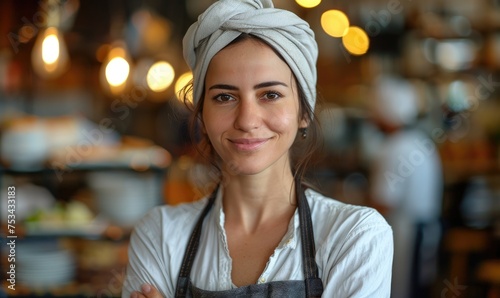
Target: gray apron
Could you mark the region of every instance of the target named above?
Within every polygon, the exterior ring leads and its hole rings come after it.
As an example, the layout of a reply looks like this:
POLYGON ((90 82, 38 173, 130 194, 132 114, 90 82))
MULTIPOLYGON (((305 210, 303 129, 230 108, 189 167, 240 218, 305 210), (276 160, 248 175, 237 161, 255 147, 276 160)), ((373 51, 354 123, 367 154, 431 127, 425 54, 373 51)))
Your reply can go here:
POLYGON ((315 247, 313 231, 310 210, 303 190, 299 182, 295 182, 298 201, 298 207, 302 247, 302 255, 305 280, 276 281, 260 284, 254 284, 224 291, 208 291, 197 288, 193 286, 189 277, 194 259, 198 250, 203 221, 213 205, 216 197, 217 189, 212 193, 197 223, 191 236, 184 256, 179 275, 177 284, 175 297, 179 298, 184 297, 216 298, 253 297, 321 297, 323 290, 323 285, 321 280, 318 276, 318 269, 315 260, 315 247))

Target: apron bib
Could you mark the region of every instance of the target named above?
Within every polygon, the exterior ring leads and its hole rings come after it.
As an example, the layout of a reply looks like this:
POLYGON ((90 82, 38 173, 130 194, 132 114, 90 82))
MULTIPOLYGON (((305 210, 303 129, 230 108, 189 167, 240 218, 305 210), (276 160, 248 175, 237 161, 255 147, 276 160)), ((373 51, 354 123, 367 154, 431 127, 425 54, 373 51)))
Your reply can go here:
POLYGON ((179 275, 177 284, 175 297, 179 298, 183 297, 204 298, 214 298, 255 297, 321 297, 323 290, 323 285, 321 280, 318 276, 318 269, 315 260, 315 247, 311 216, 310 211, 305 194, 300 184, 296 180, 296 193, 298 200, 298 207, 302 248, 303 271, 304 271, 305 280, 276 281, 267 283, 250 285, 223 291, 208 291, 197 288, 192 285, 190 278, 190 274, 193 262, 199 246, 201 232, 204 219, 213 205, 216 197, 217 189, 212 193, 205 208, 199 218, 190 239, 184 256, 179 275))

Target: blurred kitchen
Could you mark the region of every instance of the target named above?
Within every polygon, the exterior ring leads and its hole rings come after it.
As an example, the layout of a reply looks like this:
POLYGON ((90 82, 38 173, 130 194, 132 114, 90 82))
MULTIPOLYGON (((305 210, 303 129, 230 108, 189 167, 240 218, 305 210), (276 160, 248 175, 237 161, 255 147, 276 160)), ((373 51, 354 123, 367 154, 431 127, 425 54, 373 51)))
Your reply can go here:
MULTIPOLYGON (((180 90, 191 78, 182 56, 182 36, 188 27, 213 0, 55 0, 23 1, 0 1, 0 171, 2 244, 0 294, 12 297, 119 297, 127 259, 127 240, 133 224, 155 205, 194 201, 207 192, 213 180, 210 169, 198 160, 191 144, 188 131, 188 111, 179 96, 180 90), (15 260, 8 256, 13 250, 6 244, 16 235, 15 260), (15 267, 14 279, 8 271, 13 263, 15 267)), ((438 224, 434 240, 429 240, 421 229, 415 229, 407 251, 411 252, 407 263, 394 265, 408 269, 408 283, 400 286, 415 297, 500 297, 500 0, 368 0, 348 1, 326 0, 274 0, 275 6, 293 11, 311 24, 320 48, 318 66, 318 90, 322 101, 317 113, 323 126, 324 149, 309 174, 310 181, 326 194, 344 202, 378 207, 373 190, 378 173, 373 170, 389 138, 379 126, 378 117, 398 118, 404 130, 410 125, 425 137, 411 144, 409 154, 393 155, 394 171, 381 174, 386 184, 402 185, 413 178, 424 160, 436 152, 437 167, 430 173, 440 190, 431 200, 438 224), (377 97, 395 98, 384 108, 377 97), (403 101, 411 97, 413 103, 406 105, 403 101), (420 262, 426 266, 411 265, 420 262)), ((406 205, 422 206, 427 199, 426 185, 416 186, 416 198, 406 205)))

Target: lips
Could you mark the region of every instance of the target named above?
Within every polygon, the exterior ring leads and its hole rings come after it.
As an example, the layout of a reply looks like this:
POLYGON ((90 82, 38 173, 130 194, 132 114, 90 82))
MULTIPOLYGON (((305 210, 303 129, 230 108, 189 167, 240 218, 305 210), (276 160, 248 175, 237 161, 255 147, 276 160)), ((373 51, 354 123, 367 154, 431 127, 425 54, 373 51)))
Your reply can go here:
POLYGON ((241 151, 252 151, 257 149, 266 143, 269 139, 270 138, 240 138, 238 139, 231 139, 229 140, 236 148, 237 149, 241 151))

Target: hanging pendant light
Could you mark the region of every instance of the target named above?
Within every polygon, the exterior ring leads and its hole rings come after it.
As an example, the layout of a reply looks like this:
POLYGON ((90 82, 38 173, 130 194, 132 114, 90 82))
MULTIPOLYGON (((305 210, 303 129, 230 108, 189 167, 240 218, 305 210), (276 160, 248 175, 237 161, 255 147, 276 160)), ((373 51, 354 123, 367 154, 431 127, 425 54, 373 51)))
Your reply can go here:
POLYGON ((50 8, 47 14, 47 27, 41 30, 40 31, 34 45, 32 53, 32 63, 35 73, 41 77, 49 79, 55 78, 63 74, 69 68, 69 58, 67 48, 62 33, 58 28, 60 21, 60 7, 56 0, 49 0, 48 3, 50 8))
POLYGON ((101 67, 100 76, 101 83, 105 89, 107 89, 112 95, 117 95, 123 92, 127 89, 131 70, 130 58, 126 47, 123 42, 115 42, 109 51, 105 60, 101 67))
POLYGON ((146 77, 148 86, 152 91, 157 92, 162 92, 166 90, 172 83, 174 79, 175 75, 175 71, 171 64, 166 61, 158 61, 152 65, 149 69, 146 77))
POLYGON ((103 89, 113 96, 121 95, 131 87, 132 83, 131 75, 132 71, 132 60, 129 49, 125 40, 124 34, 125 22, 125 13, 120 1, 109 1, 110 11, 112 11, 109 37, 112 42, 109 46, 105 46, 109 49, 104 60, 101 65, 100 72, 100 81, 103 89))

